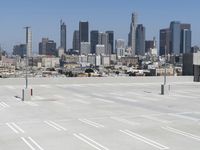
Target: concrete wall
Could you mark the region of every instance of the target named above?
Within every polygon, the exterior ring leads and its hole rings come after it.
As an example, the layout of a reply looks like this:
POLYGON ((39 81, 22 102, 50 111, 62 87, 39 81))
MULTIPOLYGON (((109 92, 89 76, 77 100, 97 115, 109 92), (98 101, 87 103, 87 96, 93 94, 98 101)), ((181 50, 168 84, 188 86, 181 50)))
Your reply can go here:
MULTIPOLYGON (((115 83, 113 84, 122 83, 156 83, 160 84, 163 83, 163 76, 159 76, 161 77, 101 77, 95 78, 91 77, 73 78, 31 78, 29 79, 29 83, 30 85, 35 84, 92 84, 97 83, 95 84, 104 83, 115 83)), ((167 77, 167 82, 170 83, 186 83, 193 82, 194 78, 193 76, 180 76, 176 77, 172 76, 168 76, 170 77, 167 77)), ((5 79, 0 79, 0 85, 25 85, 25 79, 21 78, 9 78, 5 79)))

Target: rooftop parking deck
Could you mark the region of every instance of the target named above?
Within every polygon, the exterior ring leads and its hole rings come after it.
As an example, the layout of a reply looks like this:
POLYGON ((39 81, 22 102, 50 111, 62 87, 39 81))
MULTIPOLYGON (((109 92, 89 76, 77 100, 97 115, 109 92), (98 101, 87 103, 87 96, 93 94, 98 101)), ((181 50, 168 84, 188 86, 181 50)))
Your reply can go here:
POLYGON ((167 95, 160 95, 160 87, 163 81, 163 77, 141 77, 137 78, 120 77, 116 78, 52 78, 37 78, 29 80, 30 85, 33 89, 34 94, 31 101, 22 102, 20 98, 24 84, 24 79, 0 79, 0 150, 96 150, 163 150, 167 149, 176 150, 199 150, 200 144, 200 127, 199 123, 200 117, 200 83, 194 83, 192 77, 168 77, 168 82, 170 85, 170 93, 167 95))

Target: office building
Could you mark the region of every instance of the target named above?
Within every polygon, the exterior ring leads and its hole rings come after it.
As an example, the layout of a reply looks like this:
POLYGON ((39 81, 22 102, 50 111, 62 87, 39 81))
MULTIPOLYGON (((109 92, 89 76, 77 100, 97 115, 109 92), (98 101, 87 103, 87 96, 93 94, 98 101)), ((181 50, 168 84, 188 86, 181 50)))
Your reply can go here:
POLYGON ((106 54, 105 53, 105 45, 96 45, 96 55, 106 54))
POLYGON ((90 42, 81 42, 80 56, 81 55, 86 55, 90 54, 90 42))
POLYGON ((114 31, 106 31, 106 32, 108 36, 108 53, 110 54, 114 54, 115 53, 114 48, 114 31))
POLYGON ((181 23, 177 21, 174 21, 170 23, 170 29, 171 33, 170 42, 170 47, 172 54, 176 55, 180 55, 180 48, 181 42, 180 44, 181 40, 181 23))
POLYGON ((53 55, 56 56, 57 55, 56 44, 53 40, 49 40, 48 38, 42 38, 42 42, 39 43, 39 54, 42 55, 51 55, 49 56, 53 55))
POLYGON ((171 54, 170 47, 170 35, 171 33, 169 28, 165 28, 167 29, 161 29, 160 32, 160 43, 159 54, 160 56, 165 55, 165 51, 166 53, 167 54, 171 54))
POLYGON ((123 39, 119 39, 115 40, 115 49, 122 48, 126 49, 125 48, 125 40, 123 39))
POLYGON ((164 55, 166 48, 166 53, 169 54, 178 55, 187 53, 191 53, 191 40, 192 36, 191 25, 189 24, 182 24, 181 22, 177 21, 172 21, 170 24, 170 28, 168 29, 164 29, 160 30, 160 55, 164 55))
POLYGON ((108 45, 109 44, 108 41, 109 43, 108 34, 106 33, 99 33, 99 42, 97 42, 101 45, 104 45, 105 49, 104 55, 105 54, 106 55, 110 55, 111 54, 109 50, 108 45))
POLYGON ((153 55, 158 55, 158 52, 156 39, 157 38, 153 37, 153 40, 151 40, 145 41, 145 53, 147 53, 153 55))
POLYGON ((19 45, 15 45, 13 49, 13 55, 17 55, 23 58, 26 54, 27 50, 26 51, 27 47, 26 44, 21 44, 19 45))
POLYGON ((73 50, 79 50, 80 46, 80 41, 79 37, 80 39, 79 35, 79 31, 77 30, 75 30, 73 34, 73 41, 72 46, 73 44, 73 50))
POLYGON ((60 47, 65 49, 63 50, 66 51, 67 49, 67 31, 66 24, 63 22, 62 21, 61 19, 60 26, 60 47))
POLYGON ((184 54, 187 53, 191 53, 191 46, 192 48, 191 43, 191 38, 192 40, 191 36, 192 38, 191 25, 189 24, 181 24, 181 43, 180 52, 184 54))
POLYGON ((125 40, 121 39, 117 39, 116 41, 115 39, 115 50, 118 58, 121 57, 125 56, 125 40))
POLYGON ((136 29, 136 52, 135 50, 136 55, 144 56, 145 54, 145 27, 141 24, 139 24, 136 29))
POLYGON ((145 43, 145 53, 150 53, 151 49, 155 48, 154 47, 154 41, 152 40, 146 40, 145 43))
POLYGON ((130 30, 128 38, 128 46, 131 47, 132 52, 132 56, 135 56, 136 42, 136 35, 137 21, 137 15, 138 14, 134 13, 132 14, 132 18, 130 26, 130 30))
MULTIPOLYGON (((81 22, 80 20, 79 25, 79 41, 80 39, 79 43, 84 42, 89 42, 89 23, 87 22, 81 22)), ((79 46, 81 46, 80 44, 79 46)))
POLYGON ((96 45, 100 44, 99 43, 99 31, 95 30, 93 31, 91 31, 90 34, 91 50, 91 53, 94 54, 96 53, 96 45))

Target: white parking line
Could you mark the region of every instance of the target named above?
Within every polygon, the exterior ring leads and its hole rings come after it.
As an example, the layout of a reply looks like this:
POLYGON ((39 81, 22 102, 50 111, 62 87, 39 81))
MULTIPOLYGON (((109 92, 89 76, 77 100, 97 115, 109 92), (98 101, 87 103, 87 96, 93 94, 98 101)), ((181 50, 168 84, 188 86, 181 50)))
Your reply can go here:
POLYGON ((118 121, 126 124, 136 126, 134 125, 139 125, 139 123, 133 122, 122 118, 116 117, 109 117, 112 119, 116 121, 118 121))
POLYGON ((124 94, 114 93, 116 92, 113 92, 109 93, 110 95, 123 96, 124 96, 124 94))
POLYGON ((170 148, 159 143, 147 138, 133 132, 128 130, 120 130, 120 132, 125 133, 123 134, 129 135, 129 136, 141 141, 154 147, 158 149, 163 150, 169 149, 170 148))
POLYGON ((17 134, 21 133, 25 133, 26 132, 22 129, 16 124, 12 122, 13 123, 6 123, 6 124, 13 132, 17 134))
POLYGON ((57 101, 53 101, 54 104, 63 105, 64 107, 64 103, 57 101))
POLYGON ((178 97, 181 98, 179 97, 185 98, 187 98, 192 99, 190 98, 194 99, 197 99, 199 97, 191 96, 190 94, 190 96, 178 94, 177 93, 172 95, 174 96, 172 97, 178 97))
POLYGON ((22 141, 32 150, 36 150, 37 147, 37 149, 42 150, 44 150, 37 142, 30 137, 27 138, 21 137, 22 141), (36 148, 35 148, 35 147, 36 147, 36 148))
POLYGON ((46 98, 39 96, 38 96, 33 96, 32 99, 35 100, 42 100, 46 98))
POLYGON ((166 130, 173 133, 185 136, 186 137, 194 139, 200 141, 200 136, 195 135, 190 133, 185 132, 171 127, 162 127, 162 129, 166 130))
POLYGON ((141 116, 141 117, 151 120, 163 123, 171 123, 171 121, 170 121, 159 119, 155 117, 144 115, 141 116))
POLYGON ((73 134, 75 137, 89 145, 94 148, 98 150, 110 150, 108 148, 98 143, 92 139, 83 134, 79 133, 80 134, 73 134))
POLYGON ((23 103, 25 103, 25 104, 36 107, 36 106, 40 106, 39 105, 33 102, 29 102, 27 101, 23 103))
POLYGON ((73 99, 73 101, 78 102, 80 103, 89 105, 90 103, 83 100, 77 99, 73 99))
POLYGON ((55 128, 57 131, 62 131, 60 130, 67 131, 67 129, 60 125, 52 121, 44 121, 44 123, 45 123, 51 127, 55 128))
POLYGON ((4 102, 0 102, 0 106, 4 108, 9 108, 10 106, 4 102))
POLYGON ((190 120, 197 122, 200 120, 193 117, 186 116, 181 114, 175 114, 169 113, 168 115, 180 118, 190 120))
POLYGON ((97 128, 104 128, 104 126, 98 123, 91 121, 87 119, 77 119, 80 121, 87 124, 97 128))
POLYGON ((107 103, 116 103, 113 101, 100 98, 94 98, 95 100, 107 103))
POLYGON ((134 100, 130 98, 123 97, 117 96, 119 97, 114 97, 117 99, 130 102, 137 102, 137 100, 134 100))
POLYGON ((60 95, 54 95, 55 98, 61 99, 65 99, 65 97, 60 95))
POLYGON ((38 85, 41 87, 49 89, 52 87, 49 85, 38 85))
POLYGON ((7 88, 11 90, 17 89, 15 88, 17 87, 10 86, 4 86, 7 88))

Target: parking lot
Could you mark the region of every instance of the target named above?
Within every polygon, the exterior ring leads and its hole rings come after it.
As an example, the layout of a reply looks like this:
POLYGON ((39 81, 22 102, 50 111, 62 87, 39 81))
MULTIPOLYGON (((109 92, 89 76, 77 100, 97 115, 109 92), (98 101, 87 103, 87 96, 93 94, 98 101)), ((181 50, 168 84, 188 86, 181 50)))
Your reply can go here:
POLYGON ((140 79, 135 82, 130 82, 127 78, 122 81, 108 80, 97 81, 87 82, 91 79, 84 80, 84 78, 74 82, 67 83, 63 82, 37 82, 37 80, 31 81, 30 86, 33 90, 33 96, 31 101, 22 102, 20 99, 23 87, 23 82, 16 83, 4 82, 9 84, 0 84, 0 150, 80 150, 165 150, 169 149, 174 150, 199 150, 200 144, 200 84, 180 78, 182 80, 174 80, 170 82, 170 93, 165 95, 160 95, 160 90, 161 82, 157 82, 145 81, 140 79))

